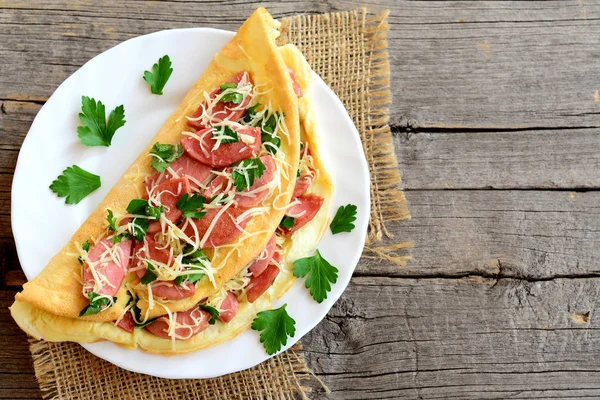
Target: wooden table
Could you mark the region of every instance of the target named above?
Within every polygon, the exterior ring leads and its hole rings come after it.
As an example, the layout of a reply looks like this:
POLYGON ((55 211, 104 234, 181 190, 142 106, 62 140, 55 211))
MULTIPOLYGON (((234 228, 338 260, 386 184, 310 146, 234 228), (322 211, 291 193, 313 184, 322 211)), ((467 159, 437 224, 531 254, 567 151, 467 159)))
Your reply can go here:
MULTIPOLYGON (((363 259, 347 291, 324 321, 303 340, 310 367, 332 389, 331 398, 600 398, 600 323, 595 314, 600 285, 600 128, 600 5, 591 1, 389 1, 368 3, 369 9, 391 8, 389 40, 393 78, 392 131, 413 219, 394 228, 395 240, 414 240, 413 260, 404 269, 387 262, 363 259)), ((186 1, 139 2, 125 1, 108 5, 101 1, 0 1, 0 394, 0 398, 39 398, 25 335, 15 326, 6 309, 23 280, 10 228, 10 187, 18 151, 36 113, 61 82, 90 58, 128 38, 163 29, 202 26, 235 29, 259 2, 214 1, 203 4, 186 1)), ((325 12, 359 7, 358 1, 291 1, 263 2, 277 17, 303 12, 325 12)))

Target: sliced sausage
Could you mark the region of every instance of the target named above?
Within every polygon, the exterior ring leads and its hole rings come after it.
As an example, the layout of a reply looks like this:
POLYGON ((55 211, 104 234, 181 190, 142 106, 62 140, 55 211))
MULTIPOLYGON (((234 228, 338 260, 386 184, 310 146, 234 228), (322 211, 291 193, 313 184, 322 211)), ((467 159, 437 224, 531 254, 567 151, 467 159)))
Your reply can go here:
POLYGON ((226 144, 221 143, 217 149, 212 150, 217 142, 213 137, 213 128, 207 128, 199 131, 195 134, 201 139, 189 136, 185 136, 181 141, 182 146, 188 155, 198 161, 209 166, 217 168, 222 168, 230 166, 236 162, 252 157, 256 156, 260 150, 261 144, 261 129, 256 127, 245 126, 240 128, 235 128, 240 138, 238 142, 226 144), (245 135, 245 137, 240 137, 240 135, 245 135))
POLYGON ((117 324, 118 327, 126 331, 126 332, 133 333, 136 324, 130 311, 128 310, 117 324))
POLYGON ((307 175, 302 175, 298 178, 297 178, 292 198, 293 197, 294 198, 298 197, 302 195, 309 189, 312 184, 313 179, 312 175, 306 174, 307 175))
POLYGON ((277 236, 273 235, 267 244, 266 248, 260 253, 258 257, 251 262, 248 267, 253 276, 257 276, 261 275, 268 266, 271 261, 275 252, 276 246, 276 237, 277 236))
MULTIPOLYGON (((222 121, 226 119, 233 122, 239 121, 245 114, 247 108, 252 100, 252 96, 246 96, 239 105, 231 102, 217 102, 212 109, 212 117, 210 122, 214 123, 222 121)), ((200 120, 196 120, 203 112, 203 111, 207 106, 205 101, 190 117, 187 122, 188 126, 198 130, 205 128, 200 120)), ((249 74, 244 71, 240 71, 234 78, 226 83, 240 83, 243 79, 247 82, 251 83, 249 74)), ((219 88, 212 91, 209 96, 211 100, 223 91, 219 88)))
MULTIPOLYGON (((257 179, 251 187, 236 193, 234 199, 237 203, 237 206, 243 208, 251 208, 256 206, 262 202, 271 192, 270 188, 264 188, 262 191, 261 188, 272 182, 276 176, 277 166, 272 155, 260 156, 260 159, 266 168, 261 177, 257 179)), ((227 176, 221 175, 214 179, 204 193, 205 198, 211 198, 221 193, 236 190, 230 175, 227 176)), ((231 173, 233 169, 230 169, 226 172, 231 173)))
MULTIPOLYGON (((177 203, 183 194, 191 192, 189 181, 187 177, 182 177, 184 178, 173 179, 156 186, 150 194, 154 201, 164 206, 164 216, 175 224, 180 219, 183 213, 177 207, 177 203)), ((148 228, 147 233, 152 234, 161 231, 161 226, 159 221, 151 221, 148 228)))
POLYGON ((195 292, 195 284, 188 281, 184 281, 181 285, 177 285, 173 280, 169 281, 161 281, 157 280, 151 283, 152 292, 154 296, 169 300, 179 300, 193 296, 195 292))
POLYGON ((246 292, 246 295, 249 302, 252 303, 257 299, 270 287, 280 271, 280 270, 277 266, 271 263, 268 266, 263 273, 258 276, 253 276, 250 278, 250 282, 246 292))
MULTIPOLYGON (((209 233, 205 241, 201 244, 203 248, 220 246, 226 244, 231 243, 242 234, 242 230, 247 224, 251 218, 247 218, 236 225, 236 218, 240 216, 245 210, 237 208, 230 207, 220 215, 217 221, 209 233)), ((202 241, 204 236, 214 220, 222 209, 208 209, 206 215, 199 219, 189 219, 190 222, 186 222, 182 228, 184 233, 193 240, 196 240, 196 230, 198 235, 198 240, 202 241)))
POLYGON ((83 271, 84 290, 86 295, 91 291, 108 296, 114 296, 118 291, 122 283, 130 264, 130 256, 133 243, 131 239, 125 238, 119 244, 112 243, 110 238, 104 238, 90 249, 83 271), (95 288, 96 281, 92 269, 91 264, 95 273, 99 280, 98 284, 100 289, 95 288))
POLYGON ((239 307, 239 302, 237 298, 233 292, 229 292, 219 307, 219 320, 224 323, 228 323, 233 319, 237 312, 239 307))
POLYGON ((135 263, 136 267, 144 267, 136 270, 137 276, 141 279, 146 272, 147 265, 145 260, 150 260, 167 265, 171 265, 173 263, 173 259, 170 254, 170 251, 166 248, 162 248, 163 246, 159 243, 155 241, 151 235, 147 235, 144 240, 145 241, 136 243, 134 254, 135 263))
POLYGON ((299 98, 303 97, 303 93, 302 89, 297 80, 294 71, 290 68, 288 66, 288 71, 293 85, 293 89, 298 98, 299 98))
POLYGON ((290 216, 294 218, 294 225, 290 228, 279 228, 281 232, 284 236, 289 236, 312 220, 322 206, 324 199, 321 197, 311 193, 300 196, 294 200, 299 200, 299 203, 291 207, 287 210, 286 215, 290 216))
POLYGON ((180 158, 170 164, 169 168, 162 173, 156 172, 148 177, 145 181, 147 192, 150 192, 153 186, 157 183, 159 184, 173 179, 185 177, 189 178, 189 184, 193 191, 200 191, 200 185, 204 185, 210 180, 211 174, 211 168, 206 165, 199 162, 186 154, 183 154, 180 158), (171 169, 175 174, 171 173, 171 169))
MULTIPOLYGON (((204 330, 209 326, 209 322, 211 315, 198 307, 195 307, 186 311, 174 313, 174 319, 178 326, 174 331, 175 338, 183 340, 188 339, 204 330)), ((162 316, 152 323, 145 327, 147 331, 156 336, 167 339, 172 339, 169 335, 170 320, 168 316, 162 316)))

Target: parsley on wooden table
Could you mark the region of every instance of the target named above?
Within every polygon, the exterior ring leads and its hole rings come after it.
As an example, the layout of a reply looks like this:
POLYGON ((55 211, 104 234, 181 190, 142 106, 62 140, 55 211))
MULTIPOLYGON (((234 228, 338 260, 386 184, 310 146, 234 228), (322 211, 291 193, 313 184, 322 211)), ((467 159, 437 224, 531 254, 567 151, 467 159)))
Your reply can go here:
POLYGON ((179 144, 175 145, 169 144, 163 144, 156 142, 150 151, 150 153, 153 157, 151 163, 151 167, 159 172, 163 172, 171 163, 175 161, 182 156, 184 151, 182 146, 179 144))
POLYGON ((83 144, 87 146, 103 146, 110 147, 112 139, 116 131, 125 124, 125 114, 123 104, 112 110, 107 121, 105 107, 102 102, 86 96, 82 96, 82 108, 79 114, 79 119, 83 125, 77 128, 78 136, 83 144))
POLYGON ((351 232, 355 228, 354 221, 356 221, 357 210, 357 206, 352 204, 347 204, 349 205, 339 207, 330 225, 330 228, 333 234, 344 232, 351 232))
POLYGON ((65 169, 50 186, 50 189, 60 197, 65 197, 65 204, 77 204, 84 198, 101 186, 101 181, 99 176, 84 170, 76 165, 74 165, 65 169))
POLYGON ((144 71, 143 78, 149 85, 152 93, 154 94, 161 95, 163 94, 163 90, 173 71, 172 64, 169 56, 165 55, 159 59, 157 63, 152 66, 152 71, 144 71))
POLYGON ((281 347, 287 344, 287 338, 295 335, 295 320, 289 316, 286 310, 286 303, 281 308, 259 312, 253 321, 251 326, 252 330, 261 331, 260 338, 260 342, 263 343, 266 352, 271 355, 279 351, 281 347))
POLYGON ((232 174, 234 185, 238 191, 241 191, 252 186, 254 183, 256 178, 261 178, 266 168, 266 167, 262 161, 258 158, 251 158, 240 161, 234 168, 232 174))
POLYGON ((300 278, 308 276, 304 285, 309 291, 314 300, 320 303, 327 298, 327 294, 331 289, 331 285, 336 283, 338 276, 338 269, 324 259, 318 249, 314 256, 298 259, 294 263, 293 275, 300 278))

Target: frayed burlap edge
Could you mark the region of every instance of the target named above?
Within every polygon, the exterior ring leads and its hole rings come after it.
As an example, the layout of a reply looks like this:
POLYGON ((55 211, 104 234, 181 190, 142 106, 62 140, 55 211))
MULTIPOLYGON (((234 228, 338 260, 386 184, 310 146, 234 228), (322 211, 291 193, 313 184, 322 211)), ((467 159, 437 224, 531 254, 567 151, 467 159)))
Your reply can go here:
POLYGON ((195 379, 172 380, 158 378, 126 371, 94 356, 75 343, 53 343, 30 339, 30 350, 33 357, 36 376, 41 388, 43 398, 49 400, 66 399, 70 400, 115 399, 197 399, 201 400, 258 399, 279 399, 283 400, 303 398, 311 391, 311 387, 322 385, 324 389, 328 390, 322 383, 308 368, 302 352, 301 343, 278 356, 270 359, 251 369, 216 378, 203 380, 195 379))
MULTIPOLYGON (((412 245, 412 241, 378 246, 373 245, 385 236, 392 237, 388 224, 410 218, 406 200, 400 186, 401 180, 389 124, 389 107, 391 103, 389 57, 387 50, 387 11, 371 16, 364 10, 318 15, 304 15, 282 19, 281 43, 292 42, 302 50, 313 68, 338 95, 345 105, 360 133, 371 174, 371 211, 365 258, 382 258, 403 266, 410 257, 407 251, 412 245)), ((311 387, 322 386, 325 391, 329 389, 307 368, 300 343, 278 356, 248 370, 208 380, 169 380, 128 372, 90 354, 76 343, 54 343, 32 340, 30 345, 36 376, 45 400, 64 399, 70 400, 119 398, 134 399, 256 399, 286 399, 305 398, 311 387)))

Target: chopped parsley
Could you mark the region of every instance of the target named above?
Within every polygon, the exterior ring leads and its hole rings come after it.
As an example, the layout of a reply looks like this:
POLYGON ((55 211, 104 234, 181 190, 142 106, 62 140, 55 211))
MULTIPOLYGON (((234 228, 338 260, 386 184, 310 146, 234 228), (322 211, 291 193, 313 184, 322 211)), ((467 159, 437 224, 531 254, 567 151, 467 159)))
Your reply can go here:
POLYGON ((279 351, 281 347, 287 344, 287 338, 295 335, 295 320, 289 316, 285 308, 288 304, 284 304, 281 308, 259 312, 253 321, 251 326, 252 330, 261 331, 260 338, 260 342, 263 343, 266 352, 271 355, 279 351))
POLYGON ((182 146, 179 144, 175 145, 169 144, 163 144, 156 142, 150 151, 153 157, 151 163, 151 167, 159 172, 163 172, 171 163, 175 161, 182 156, 184 151, 182 146))
POLYGON ((239 137, 237 132, 231 128, 227 126, 218 126, 213 128, 212 138, 215 140, 219 140, 223 144, 229 144, 239 142, 239 137))
MULTIPOLYGON (((81 245, 81 249, 85 252, 88 252, 90 248, 90 244, 88 240, 87 240, 81 245)), ((78 259, 79 263, 83 265, 83 260, 82 256, 79 256, 78 259)))
POLYGON ((310 293, 314 300, 320 303, 327 298, 327 294, 331 289, 331 284, 336 283, 338 276, 338 269, 332 265, 320 255, 319 249, 314 256, 299 259, 294 262, 293 276, 301 278, 308 276, 305 283, 305 287, 309 289, 310 293))
POLYGON ((112 210, 108 209, 107 210, 107 220, 109 227, 108 229, 113 232, 116 232, 118 228, 117 225, 117 219, 118 218, 114 217, 112 210))
POLYGON ((84 198, 101 186, 101 181, 99 176, 84 170, 76 165, 66 168, 52 183, 49 188, 60 197, 65 197, 65 204, 77 204, 84 198))
POLYGON ((145 285, 147 285, 157 279, 156 269, 155 268, 151 263, 147 262, 147 267, 146 271, 144 275, 141 279, 141 283, 145 285))
POLYGON ((331 223, 330 222, 330 227, 332 234, 336 234, 342 232, 351 232, 355 228, 354 221, 356 221, 357 210, 357 206, 352 204, 347 204, 349 205, 339 207, 331 223))
MULTIPOLYGON (((209 261, 208 257, 204 254, 203 250, 199 248, 192 253, 182 258, 182 264, 187 265, 198 267, 205 268, 205 264, 209 261)), ((180 286, 184 281, 188 281, 194 283, 201 279, 205 274, 201 269, 197 268, 193 268, 188 267, 187 274, 182 275, 175 277, 175 283, 180 286)), ((187 245, 184 249, 184 254, 189 253, 193 247, 187 245)))
POLYGON ((82 96, 82 107, 78 117, 83 125, 77 128, 78 136, 83 144, 87 146, 110 146, 114 135, 116 131, 126 123, 123 104, 112 110, 107 121, 105 107, 102 102, 86 96, 82 96))
POLYGON ((242 102, 243 98, 242 94, 236 91, 232 90, 228 88, 228 89, 225 90, 229 90, 226 94, 222 95, 219 101, 224 103, 229 102, 234 104, 238 104, 242 102))
POLYGON ((277 153, 277 152, 281 145, 281 139, 275 134, 275 130, 278 122, 280 113, 275 112, 267 119, 263 119, 261 123, 261 138, 262 142, 265 146, 266 150, 273 154, 277 153))
POLYGON ((152 71, 144 71, 143 78, 149 85, 152 93, 158 95, 162 95, 164 87, 165 86, 173 71, 172 64, 169 56, 166 55, 158 59, 160 60, 152 66, 152 71))
POLYGON ((208 312, 211 316, 210 320, 208 321, 210 325, 214 325, 219 317, 219 311, 215 308, 209 305, 203 304, 205 305, 200 305, 200 308, 208 312))
POLYGON ((221 90, 232 89, 234 89, 238 86, 236 85, 238 84, 230 82, 232 83, 227 83, 223 84, 220 86, 221 90))
POLYGON ((256 103, 256 104, 248 108, 245 116, 243 120, 244 123, 249 124, 253 121, 257 113, 257 108, 261 105, 260 103, 256 103))
POLYGON ((102 297, 98 294, 94 292, 88 292, 89 305, 80 311, 79 317, 87 316, 96 314, 111 306, 117 301, 117 297, 112 297, 112 301, 107 297, 102 297))
POLYGON ((183 212, 183 218, 194 218, 199 219, 206 215, 206 212, 202 211, 201 210, 206 201, 205 197, 195 194, 191 195, 191 196, 186 193, 177 201, 177 208, 183 212))
POLYGON ((252 186, 254 183, 256 178, 260 178, 266 169, 266 167, 262 161, 258 158, 251 158, 240 161, 234 168, 232 174, 234 185, 238 191, 241 191, 252 186))
POLYGON ((294 226, 295 222, 295 218, 290 216, 284 216, 281 221, 279 225, 279 226, 283 228, 290 229, 294 226))

